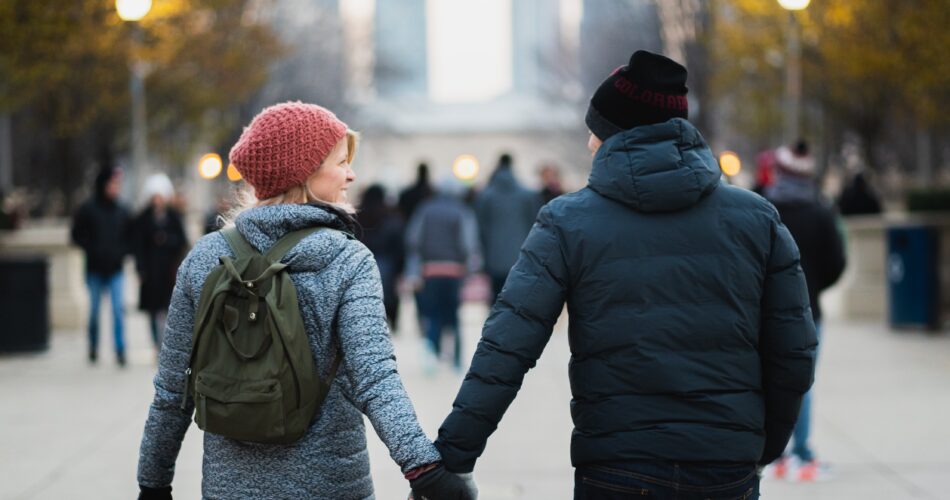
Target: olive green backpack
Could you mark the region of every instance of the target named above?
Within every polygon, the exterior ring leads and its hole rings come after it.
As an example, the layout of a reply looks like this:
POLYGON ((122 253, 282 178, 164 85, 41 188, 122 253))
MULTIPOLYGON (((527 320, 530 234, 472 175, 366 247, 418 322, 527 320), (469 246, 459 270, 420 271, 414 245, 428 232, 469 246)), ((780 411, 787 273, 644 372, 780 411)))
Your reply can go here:
POLYGON ((192 394, 195 404, 195 421, 202 430, 238 440, 261 443, 292 443, 303 436, 326 396, 339 365, 340 356, 334 357, 327 381, 320 380, 314 366, 313 356, 298 305, 296 289, 281 259, 300 241, 321 228, 311 228, 288 233, 263 255, 257 251, 232 227, 221 231, 234 252, 236 257, 220 256, 220 264, 210 272, 203 287, 195 318, 189 367, 185 373, 186 386, 182 399, 182 409, 186 408, 187 394, 192 394))

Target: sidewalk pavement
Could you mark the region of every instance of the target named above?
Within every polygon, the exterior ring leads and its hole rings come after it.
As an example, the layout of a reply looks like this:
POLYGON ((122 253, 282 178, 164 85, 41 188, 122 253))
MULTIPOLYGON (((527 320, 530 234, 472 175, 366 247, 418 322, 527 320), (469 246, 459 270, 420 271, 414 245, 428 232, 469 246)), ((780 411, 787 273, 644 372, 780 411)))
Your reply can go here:
MULTIPOLYGON (((878 323, 828 322, 825 326, 814 400, 813 442, 820 458, 834 465, 834 479, 812 485, 763 480, 763 499, 950 499, 947 483, 950 467, 950 335, 889 331, 878 323)), ((112 336, 103 331, 99 365, 88 366, 84 333, 75 331, 55 331, 49 351, 32 355, 0 356, 0 499, 128 499, 137 494, 135 475, 139 441, 152 392, 155 359, 144 316, 131 312, 126 319, 130 366, 120 370, 110 354, 112 336)), ((483 499, 571 499, 572 475, 568 452, 570 434, 567 327, 563 316, 537 367, 528 374, 522 389, 492 438, 474 473, 483 499)), ((400 370, 425 431, 433 437, 449 409, 462 376, 444 366, 434 378, 423 375, 420 344, 411 304, 404 302, 400 333, 394 338, 400 370)), ((404 500, 408 491, 407 484, 368 424, 372 471, 379 500, 404 500)), ((191 426, 179 457, 174 487, 176 498, 198 498, 200 489, 201 431, 191 426)), ((462 310, 465 357, 472 355, 487 308, 469 303, 462 310)), ((110 324, 103 310, 103 327, 110 324)))

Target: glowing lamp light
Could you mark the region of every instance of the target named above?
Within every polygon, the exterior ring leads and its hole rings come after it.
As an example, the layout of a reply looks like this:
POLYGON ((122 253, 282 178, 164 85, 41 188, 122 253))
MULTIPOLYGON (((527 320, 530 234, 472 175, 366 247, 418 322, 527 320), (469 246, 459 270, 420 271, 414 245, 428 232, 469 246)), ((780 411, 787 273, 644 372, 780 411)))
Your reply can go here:
POLYGON ((199 164, 199 173, 202 178, 209 180, 216 178, 222 172, 222 161, 220 156, 215 153, 210 153, 201 157, 199 164))
POLYGON ((789 10, 802 10, 808 7, 810 0, 778 0, 778 2, 784 9, 789 10))
POLYGON ((233 164, 229 164, 226 170, 226 174, 229 181, 236 182, 242 180, 242 176, 241 175, 233 164))
POLYGON ((138 21, 145 17, 151 9, 152 5, 152 0, 116 0, 115 5, 119 17, 124 21, 138 21))
POLYGON ((454 161, 452 169, 454 175, 459 179, 463 181, 470 181, 476 178, 480 168, 478 160, 473 155, 460 155, 454 161))
POLYGON ((729 151, 725 151, 720 154, 719 161, 722 172, 726 175, 730 177, 737 175, 741 170, 741 161, 739 157, 735 152, 729 151))

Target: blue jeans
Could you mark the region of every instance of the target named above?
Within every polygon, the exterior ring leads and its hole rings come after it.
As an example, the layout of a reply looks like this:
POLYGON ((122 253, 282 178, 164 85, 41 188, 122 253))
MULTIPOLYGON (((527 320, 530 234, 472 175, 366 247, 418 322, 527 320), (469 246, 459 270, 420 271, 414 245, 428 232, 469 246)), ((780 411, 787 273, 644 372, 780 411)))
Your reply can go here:
POLYGON ((113 316, 114 336, 115 347, 117 354, 124 355, 125 349, 124 341, 123 312, 123 273, 119 271, 110 276, 90 272, 85 275, 90 296, 90 313, 88 334, 89 338, 89 349, 91 354, 97 352, 99 335, 99 311, 100 301, 103 291, 107 289, 110 295, 113 316))
POLYGON ((443 330, 447 328, 452 333, 454 342, 454 356, 453 361, 455 367, 461 367, 461 351, 458 312, 460 305, 460 291, 462 280, 454 278, 426 278, 421 294, 423 314, 426 322, 426 336, 434 353, 438 356, 441 352, 441 339, 443 330))
MULTIPOLYGON (((799 458, 802 462, 807 462, 814 459, 814 455, 809 445, 811 413, 811 408, 812 392, 810 389, 804 396, 802 402, 799 416, 793 431, 792 438, 792 449, 791 453, 799 458)), ((815 324, 819 339, 821 334, 821 325, 818 323, 815 324)))
POLYGON ((623 469, 600 466, 585 466, 576 468, 574 500, 616 500, 642 498, 665 500, 743 500, 759 498, 759 478, 754 464, 717 466, 697 464, 683 464, 659 462, 640 462, 633 464, 624 464, 623 469))

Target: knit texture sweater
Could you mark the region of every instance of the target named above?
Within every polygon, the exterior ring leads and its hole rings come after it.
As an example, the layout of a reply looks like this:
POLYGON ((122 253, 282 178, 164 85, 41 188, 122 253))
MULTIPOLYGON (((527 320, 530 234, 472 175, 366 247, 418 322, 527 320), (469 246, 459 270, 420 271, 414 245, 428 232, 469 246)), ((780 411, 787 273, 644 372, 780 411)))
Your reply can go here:
MULTIPOLYGON (((383 305, 380 277, 372 255, 364 245, 338 231, 323 230, 307 237, 284 257, 297 292, 299 304, 319 376, 326 378, 335 352, 342 352, 342 362, 329 394, 303 439, 290 445, 257 444, 237 441, 209 433, 204 434, 202 497, 207 498, 282 498, 357 499, 374 498, 362 415, 366 415, 393 458, 403 471, 440 460, 440 455, 420 427, 410 401, 399 378, 383 305)), ((200 239, 181 265, 171 303, 158 370, 154 380, 155 394, 146 422, 140 452, 137 481, 145 487, 163 487, 172 483, 175 463, 185 432, 189 428, 194 404, 189 396, 185 412, 180 407, 184 378, 190 352, 195 313, 204 281, 221 256, 234 255, 223 236, 215 232, 200 239)), ((322 208, 304 205, 281 205, 252 208, 237 218, 236 227, 252 246, 263 252, 288 232, 314 226, 341 227, 339 217, 322 208)))

